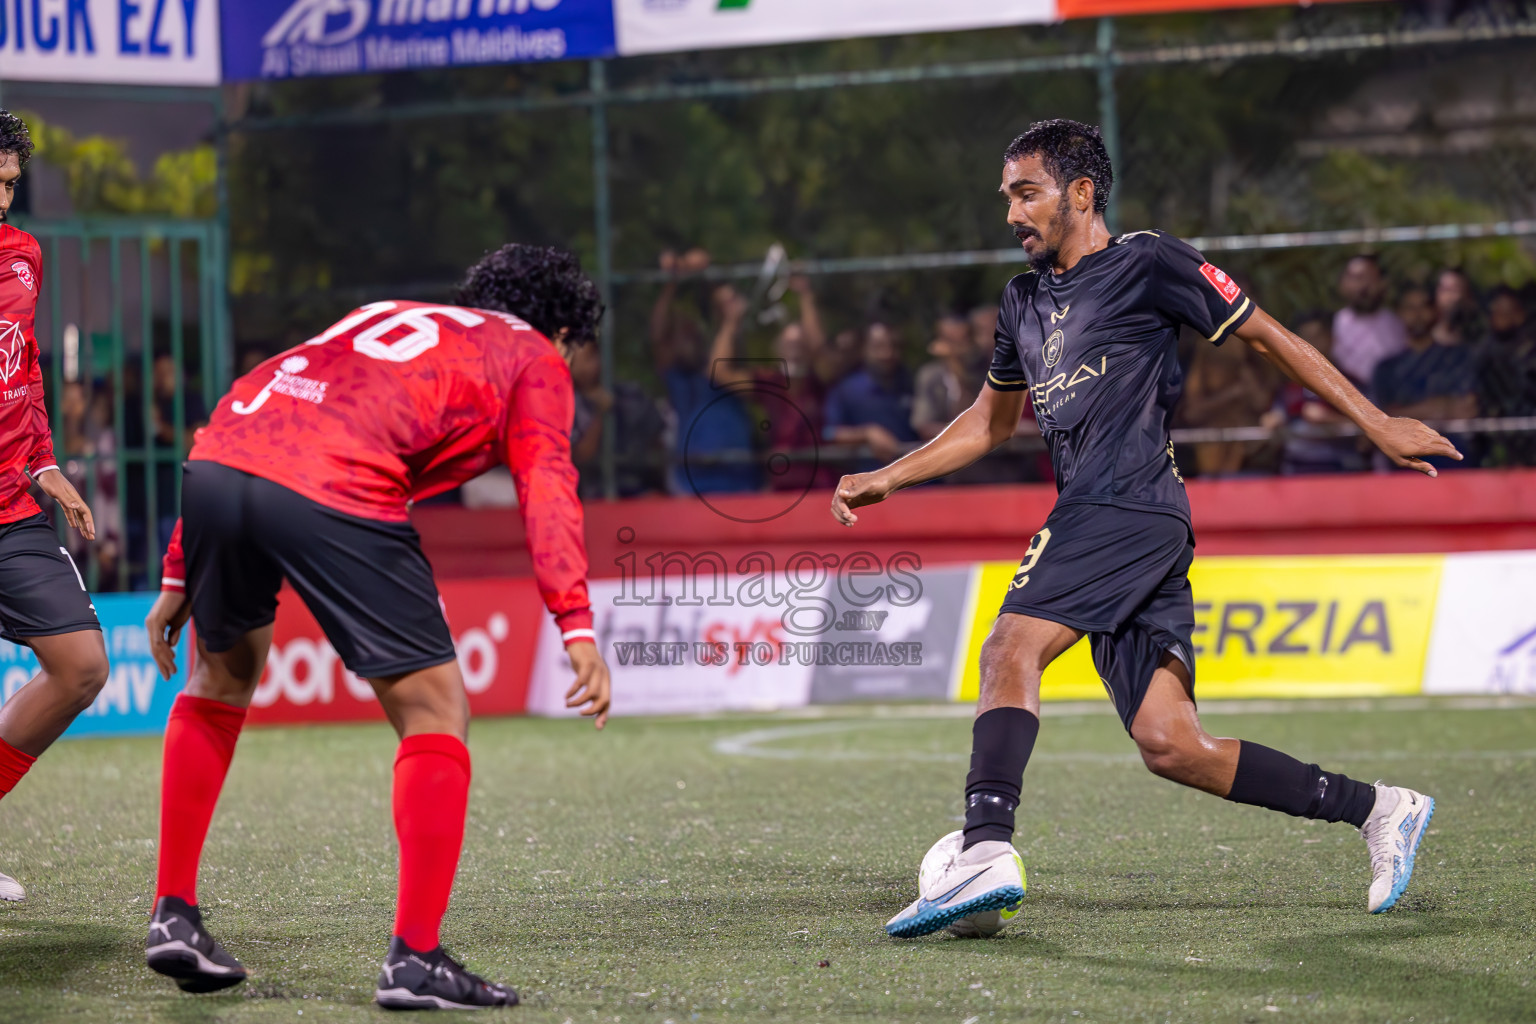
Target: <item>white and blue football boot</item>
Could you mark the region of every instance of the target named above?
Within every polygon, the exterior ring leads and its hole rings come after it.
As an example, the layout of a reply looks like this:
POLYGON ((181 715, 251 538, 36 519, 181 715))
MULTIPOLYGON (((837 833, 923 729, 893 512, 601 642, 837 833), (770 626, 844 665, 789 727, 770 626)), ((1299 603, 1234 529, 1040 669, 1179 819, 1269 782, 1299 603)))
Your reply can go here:
POLYGON ((959 936, 990 935, 1002 926, 1004 914, 1009 920, 1016 915, 1026 892, 1026 881, 1022 859, 1010 843, 986 840, 960 852, 957 832, 946 837, 929 852, 931 856, 947 845, 955 853, 941 864, 931 865, 926 857, 918 899, 884 925, 891 936, 907 938, 925 935, 948 927, 959 936))
POLYGON ((1370 913, 1381 913, 1393 907, 1408 886, 1413 872, 1417 850, 1434 812, 1435 799, 1409 789, 1384 785, 1378 782, 1375 786, 1376 800, 1370 815, 1361 830, 1370 852, 1373 877, 1369 892, 1368 907, 1370 913))

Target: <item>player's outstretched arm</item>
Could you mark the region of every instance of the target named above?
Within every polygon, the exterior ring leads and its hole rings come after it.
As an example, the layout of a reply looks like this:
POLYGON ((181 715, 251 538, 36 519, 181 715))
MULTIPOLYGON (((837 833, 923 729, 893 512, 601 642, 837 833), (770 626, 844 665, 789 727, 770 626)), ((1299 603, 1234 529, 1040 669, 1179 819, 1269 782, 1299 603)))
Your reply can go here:
POLYGON ((879 470, 868 473, 846 475, 839 481, 831 506, 832 515, 845 526, 853 526, 859 519, 851 510, 882 501, 897 490, 950 474, 972 464, 1012 436, 1022 416, 1027 390, 1003 391, 984 386, 973 405, 960 414, 933 440, 879 470))
POLYGON ((1434 478, 1437 470, 1419 457, 1435 455, 1461 460, 1462 456, 1450 441, 1432 428, 1414 419, 1390 416, 1374 405, 1319 351, 1259 309, 1236 331, 1236 335, 1294 380, 1308 388, 1359 427, 1396 465, 1417 470, 1434 478))

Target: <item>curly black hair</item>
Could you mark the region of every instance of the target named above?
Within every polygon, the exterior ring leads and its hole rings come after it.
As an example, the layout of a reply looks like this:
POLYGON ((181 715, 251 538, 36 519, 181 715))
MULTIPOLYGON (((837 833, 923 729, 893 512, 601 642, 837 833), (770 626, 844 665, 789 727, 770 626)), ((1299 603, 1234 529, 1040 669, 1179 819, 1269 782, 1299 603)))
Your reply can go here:
POLYGON ((1004 154, 1005 163, 1026 156, 1039 154, 1046 168, 1064 190, 1072 181, 1086 177, 1094 184, 1094 210, 1100 214, 1106 209, 1113 185, 1114 177, 1110 159, 1098 128, 1071 119, 1052 119, 1034 123, 1008 146, 1004 154))
POLYGON ((560 248, 510 243, 488 254, 468 270, 455 299, 462 306, 502 311, 517 316, 548 337, 554 337, 561 328, 569 328, 568 341, 589 342, 596 338, 597 325, 604 311, 597 287, 583 272, 577 256, 560 248))
POLYGON ((34 145, 27 125, 20 117, 4 109, 0 109, 0 154, 13 153, 17 156, 20 165, 24 168, 34 150, 34 145))

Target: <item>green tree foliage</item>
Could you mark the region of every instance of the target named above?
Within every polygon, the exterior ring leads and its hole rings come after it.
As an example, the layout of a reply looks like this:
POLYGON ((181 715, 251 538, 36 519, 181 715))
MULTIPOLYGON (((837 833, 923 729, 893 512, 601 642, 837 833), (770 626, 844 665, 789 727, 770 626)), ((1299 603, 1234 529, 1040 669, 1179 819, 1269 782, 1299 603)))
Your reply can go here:
POLYGON ((62 172, 73 210, 79 214, 165 215, 188 218, 211 218, 216 212, 217 161, 213 146, 201 145, 160 155, 148 174, 143 176, 129 156, 124 142, 99 135, 80 136, 31 114, 24 114, 36 146, 36 157, 62 172))
MULTIPOLYGON (((232 159, 238 326, 246 337, 276 343, 297 341, 353 304, 390 295, 445 298, 461 269, 488 248, 510 240, 565 244, 592 262, 594 225, 590 116, 581 107, 524 115, 476 113, 476 100, 503 95, 546 95, 585 89, 587 66, 574 63, 258 84, 246 96, 251 113, 281 115, 426 102, 443 104, 441 118, 238 133, 232 159)), ((611 107, 609 136, 615 263, 619 269, 649 269, 662 249, 704 246, 718 262, 755 262, 777 241, 796 257, 871 256, 1013 246, 997 191, 1000 152, 1012 136, 1039 117, 1068 116, 1096 122, 1100 107, 1094 71, 1080 71, 611 107)), ((1121 229, 1157 227, 1187 235, 1498 219, 1510 214, 1476 161, 1388 160, 1310 144, 1326 112, 1375 76, 1444 55, 1379 52, 1305 61, 1282 59, 1125 67, 1116 74, 1123 146, 1117 186, 1121 229)), ((1056 26, 671 55, 610 63, 613 87, 1092 51, 1094 25, 1080 22, 1056 26)), ((834 330, 878 315, 896 322, 916 357, 935 314, 991 300, 1019 265, 944 271, 836 276, 817 284, 834 330)), ((1318 32, 1335 19, 1349 32, 1395 25, 1393 4, 1122 20, 1119 45, 1145 47, 1318 32)), ((1306 306, 1331 304, 1334 279, 1349 251, 1334 248, 1222 254, 1223 265, 1250 278, 1261 301, 1283 318, 1306 306)), ((1383 248, 1390 271, 1409 277, 1443 262, 1466 264, 1482 285, 1531 279, 1531 254, 1517 242, 1489 241, 1383 248)), ((618 288, 610 326, 626 373, 645 367, 645 314, 655 288, 631 283, 618 288)), ((686 297, 705 316, 708 290, 695 287, 686 297)))

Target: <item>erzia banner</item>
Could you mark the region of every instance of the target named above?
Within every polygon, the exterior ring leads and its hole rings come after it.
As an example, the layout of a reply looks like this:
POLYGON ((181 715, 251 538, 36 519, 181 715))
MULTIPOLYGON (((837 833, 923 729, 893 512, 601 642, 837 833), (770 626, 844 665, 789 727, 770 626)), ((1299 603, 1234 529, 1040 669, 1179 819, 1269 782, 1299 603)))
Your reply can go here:
MULTIPOLYGON (((1419 693, 1444 563, 1444 555, 1362 556, 1196 557, 1189 575, 1193 590, 1196 696, 1217 698, 1386 696, 1419 693)), ((984 563, 978 567, 978 593, 966 659, 957 666, 956 695, 960 700, 975 700, 979 692, 979 653, 1016 568, 1016 563, 984 563)), ((1084 639, 1050 666, 1042 678, 1042 699, 1088 699, 1105 693, 1084 639)))

